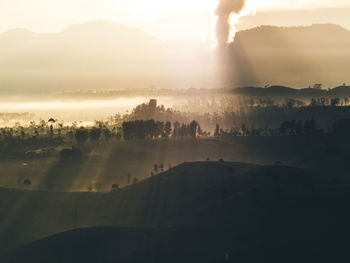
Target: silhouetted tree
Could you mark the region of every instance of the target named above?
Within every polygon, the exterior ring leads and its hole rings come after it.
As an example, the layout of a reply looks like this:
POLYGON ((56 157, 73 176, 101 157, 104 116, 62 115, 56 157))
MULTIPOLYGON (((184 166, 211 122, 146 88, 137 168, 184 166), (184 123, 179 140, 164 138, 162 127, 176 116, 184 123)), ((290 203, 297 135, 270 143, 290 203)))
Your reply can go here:
POLYGON ((298 121, 296 125, 296 134, 299 135, 303 134, 303 123, 300 121, 298 121))
POLYGON ((128 172, 127 179, 128 184, 130 184, 131 180, 131 174, 129 173, 128 172))
POLYGON ((156 138, 159 138, 159 136, 162 136, 164 132, 164 123, 159 121, 157 121, 156 124, 156 135, 155 133, 156 138))
POLYGON ((165 137, 169 137, 171 134, 172 130, 171 126, 171 122, 167 121, 165 125, 164 133, 165 137))
POLYGON ((107 128, 106 127, 103 131, 104 135, 106 141, 109 141, 111 139, 112 135, 111 131, 107 128))
POLYGON ((173 137, 176 137, 180 135, 180 123, 176 121, 174 124, 173 135, 173 137))
POLYGON ((340 99, 338 98, 335 98, 331 99, 331 106, 334 107, 339 105, 340 101, 340 99))
POLYGON ((77 158, 81 157, 83 153, 79 148, 73 147, 70 149, 62 149, 60 153, 61 160, 65 161, 73 158, 77 158))
POLYGON ((50 136, 52 137, 54 133, 53 126, 54 123, 56 123, 56 120, 52 118, 51 117, 48 121, 48 122, 50 125, 50 136))
POLYGON ((247 129, 245 123, 244 125, 243 123, 241 128, 243 136, 247 135, 247 129))
POLYGON ((307 135, 314 134, 316 132, 317 122, 313 119, 309 120, 306 120, 304 123, 304 130, 305 134, 309 134, 307 135))
POLYGON ((112 190, 110 191, 114 192, 118 190, 119 190, 119 185, 117 184, 113 184, 112 186, 112 190))
POLYGON ((50 136, 52 137, 54 133, 53 129, 53 125, 51 123, 50 128, 50 136))
POLYGON ((94 127, 90 130, 89 135, 91 142, 96 143, 100 140, 101 134, 102 132, 100 127, 94 127))
POLYGON ((194 119, 190 124, 189 129, 189 135, 192 137, 196 137, 197 131, 197 129, 199 125, 194 119))
POLYGON ((75 133, 75 138, 78 144, 78 145, 83 146, 84 146, 84 145, 88 139, 89 138, 89 134, 88 130, 83 127, 82 127, 78 129, 77 129, 75 133))
POLYGON ((31 180, 27 179, 25 179, 24 182, 23 182, 25 186, 29 187, 31 184, 31 180))
POLYGON ((219 124, 216 124, 215 132, 214 133, 215 138, 216 137, 220 136, 220 128, 219 124))
POLYGON ((181 137, 184 137, 188 135, 188 128, 186 124, 182 123, 179 134, 181 137))
POLYGON ((286 99, 285 103, 288 108, 293 108, 296 104, 296 100, 294 99, 286 99))

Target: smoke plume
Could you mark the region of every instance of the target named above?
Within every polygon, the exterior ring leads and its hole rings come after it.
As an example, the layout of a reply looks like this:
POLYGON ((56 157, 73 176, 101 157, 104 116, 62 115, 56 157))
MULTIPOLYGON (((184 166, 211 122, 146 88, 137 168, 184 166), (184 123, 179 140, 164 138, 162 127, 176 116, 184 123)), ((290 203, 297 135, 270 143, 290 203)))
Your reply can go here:
POLYGON ((216 36, 219 47, 225 45, 230 42, 231 33, 233 29, 233 25, 231 25, 230 21, 231 15, 235 14, 238 15, 241 13, 245 6, 246 2, 246 0, 218 0, 218 6, 215 12, 215 14, 217 17, 216 32, 216 36))

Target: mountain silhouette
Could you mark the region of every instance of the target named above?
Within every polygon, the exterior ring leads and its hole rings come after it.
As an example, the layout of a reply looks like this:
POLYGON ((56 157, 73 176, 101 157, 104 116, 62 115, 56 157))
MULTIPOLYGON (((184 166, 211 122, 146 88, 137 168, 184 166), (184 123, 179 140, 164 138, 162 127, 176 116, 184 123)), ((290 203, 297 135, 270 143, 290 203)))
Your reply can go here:
POLYGON ((286 27, 262 26, 237 33, 235 41, 224 50, 207 50, 204 45, 192 42, 187 46, 181 41, 164 42, 138 29, 105 21, 95 21, 83 24, 73 25, 58 33, 36 33, 23 29, 16 29, 0 34, 0 91, 7 90, 22 92, 45 90, 54 90, 67 86, 73 89, 109 88, 149 86, 151 83, 158 86, 177 87, 191 84, 212 87, 225 85, 230 86, 262 85, 278 83, 298 88, 304 88, 315 83, 321 83, 325 86, 338 86, 348 80, 347 70, 350 66, 350 53, 348 47, 350 43, 350 32, 339 26, 331 24, 316 25, 300 27, 286 27), (224 60, 214 63, 216 51, 224 54, 224 60), (220 77, 220 84, 215 80, 220 77))
POLYGON ((300 88, 316 83, 323 83, 324 85, 335 86, 348 80, 345 68, 349 68, 350 64, 349 60, 350 54, 348 47, 350 43, 350 32, 337 25, 328 24, 299 27, 285 27, 263 26, 243 31, 237 33, 235 40, 229 47, 227 67, 228 74, 226 83, 230 83, 233 85, 262 85, 272 83, 279 83, 300 88))

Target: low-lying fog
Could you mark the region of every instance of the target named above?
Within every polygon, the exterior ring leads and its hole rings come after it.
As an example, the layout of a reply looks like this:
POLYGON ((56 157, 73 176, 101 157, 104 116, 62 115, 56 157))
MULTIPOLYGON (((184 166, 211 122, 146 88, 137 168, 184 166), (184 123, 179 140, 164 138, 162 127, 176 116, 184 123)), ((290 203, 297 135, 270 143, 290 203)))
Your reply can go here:
MULTIPOLYGON (((154 97, 129 97, 125 98, 104 99, 92 100, 65 100, 25 101, 18 100, 4 101, 0 103, 0 126, 10 126, 17 122, 21 122, 21 125, 25 125, 32 121, 37 121, 41 119, 45 119, 54 118, 67 124, 76 121, 81 124, 88 125, 92 123, 96 120, 106 120, 107 118, 116 114, 124 114, 131 111, 138 105, 150 102, 148 101, 154 97), (20 117, 16 118, 16 114, 20 114, 20 117)), ((167 108, 171 107, 175 104, 181 102, 182 99, 170 97, 156 97, 159 105, 163 105, 167 108)))

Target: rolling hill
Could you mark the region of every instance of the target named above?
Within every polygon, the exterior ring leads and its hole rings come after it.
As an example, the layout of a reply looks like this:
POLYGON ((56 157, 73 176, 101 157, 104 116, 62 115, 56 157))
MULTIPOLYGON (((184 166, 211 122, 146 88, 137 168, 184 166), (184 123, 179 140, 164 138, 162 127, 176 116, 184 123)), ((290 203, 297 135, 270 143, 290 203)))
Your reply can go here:
POLYGON ((28 244, 5 254, 0 262, 54 262, 167 262, 258 262, 308 262, 313 261, 326 262, 332 259, 346 259, 346 237, 350 231, 347 223, 350 215, 345 208, 350 198, 348 189, 338 184, 330 183, 331 178, 300 169, 281 166, 259 166, 241 163, 219 162, 198 163, 185 163, 155 176, 110 194, 29 192, 1 191, 0 212, 4 215, 13 215, 13 209, 7 210, 15 205, 18 214, 14 222, 2 221, 2 227, 7 226, 6 232, 1 232, 1 243, 13 248, 13 241, 28 244), (79 230, 65 232, 73 227, 73 205, 78 207, 77 218, 79 230), (39 240, 40 238, 60 232, 64 233, 39 240), (21 208, 19 200, 24 201, 21 208))
MULTIPOLYGON (((348 220, 348 212, 341 207, 349 200, 347 188, 342 181, 334 181, 333 177, 319 174, 306 170, 282 166, 260 166, 241 163, 219 162, 200 162, 196 163, 185 163, 169 170, 109 194, 95 193, 76 193, 0 190, 0 252, 7 252, 17 247, 48 236, 70 230, 75 227, 84 228, 100 226, 111 226, 148 229, 147 231, 159 230, 160 238, 172 243, 171 238, 178 235, 176 243, 181 243, 180 240, 188 240, 183 245, 189 246, 201 236, 202 231, 208 231, 215 239, 203 239, 204 246, 210 245, 216 240, 225 240, 225 232, 232 242, 242 242, 243 247, 253 246, 258 251, 266 240, 272 248, 279 242, 281 234, 286 236, 285 242, 313 241, 323 234, 329 236, 340 227, 347 231, 344 221, 348 220), (173 235, 172 229, 179 229, 179 233, 173 235), (256 245, 255 239, 261 240, 256 245), (287 223, 292 227, 286 228, 287 223), (268 235, 265 231, 272 231, 268 235), (242 237, 247 234, 247 239, 242 237)), ((136 234, 137 238, 144 236, 136 229, 136 234)), ((201 245, 195 251, 196 256, 201 249, 201 245)), ((34 249, 33 259, 38 256, 34 249)), ((249 251, 243 250, 242 257, 249 251)))

